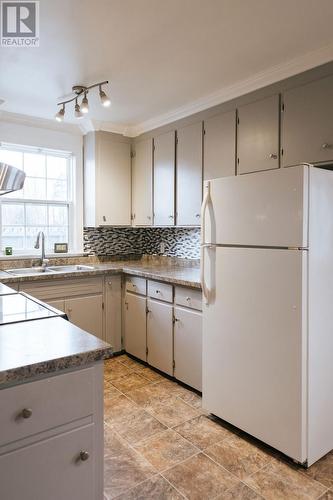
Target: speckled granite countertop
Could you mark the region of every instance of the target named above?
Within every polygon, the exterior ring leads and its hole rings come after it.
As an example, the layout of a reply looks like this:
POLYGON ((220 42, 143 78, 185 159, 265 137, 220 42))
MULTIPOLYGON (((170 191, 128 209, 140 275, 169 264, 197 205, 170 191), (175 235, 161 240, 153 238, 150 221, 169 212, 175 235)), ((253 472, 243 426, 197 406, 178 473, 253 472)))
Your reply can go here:
POLYGON ((57 317, 0 326, 0 387, 24 382, 34 376, 56 372, 65 369, 78 367, 111 357, 112 349, 109 345, 92 335, 85 332, 68 321, 57 317))
MULTIPOLYGON (((200 270, 197 262, 185 261, 181 263, 181 259, 160 258, 133 260, 120 260, 99 262, 96 258, 88 257, 76 258, 75 263, 83 265, 92 266, 94 269, 86 269, 78 271, 47 273, 16 275, 12 275, 4 271, 0 271, 0 282, 8 284, 18 282, 37 280, 52 280, 83 276, 91 276, 116 273, 124 273, 161 281, 200 289, 200 270)), ((58 264, 52 264, 53 266, 58 264)))

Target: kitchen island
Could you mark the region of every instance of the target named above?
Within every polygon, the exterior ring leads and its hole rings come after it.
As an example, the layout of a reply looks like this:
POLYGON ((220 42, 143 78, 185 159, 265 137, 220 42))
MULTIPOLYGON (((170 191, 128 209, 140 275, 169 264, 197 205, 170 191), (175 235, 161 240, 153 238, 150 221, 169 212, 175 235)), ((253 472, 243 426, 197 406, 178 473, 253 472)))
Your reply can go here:
POLYGON ((50 318, 10 324, 0 325, 0 499, 13 500, 24 498, 28 500, 102 500, 103 496, 103 360, 112 356, 112 351, 109 345, 60 317, 50 318))

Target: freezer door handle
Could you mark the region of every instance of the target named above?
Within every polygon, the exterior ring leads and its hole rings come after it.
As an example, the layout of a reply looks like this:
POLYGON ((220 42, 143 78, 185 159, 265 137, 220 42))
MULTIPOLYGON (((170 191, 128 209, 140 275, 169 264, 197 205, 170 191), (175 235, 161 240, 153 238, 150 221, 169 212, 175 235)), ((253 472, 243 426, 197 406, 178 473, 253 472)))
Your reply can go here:
POLYGON ((205 247, 211 245, 207 245, 205 239, 205 220, 206 210, 210 200, 210 183, 209 180, 206 184, 205 196, 204 197, 201 209, 201 220, 202 224, 201 231, 201 257, 200 261, 201 265, 200 270, 201 273, 200 278, 202 289, 203 294, 203 298, 206 304, 210 303, 209 302, 209 290, 206 285, 205 278, 205 247))

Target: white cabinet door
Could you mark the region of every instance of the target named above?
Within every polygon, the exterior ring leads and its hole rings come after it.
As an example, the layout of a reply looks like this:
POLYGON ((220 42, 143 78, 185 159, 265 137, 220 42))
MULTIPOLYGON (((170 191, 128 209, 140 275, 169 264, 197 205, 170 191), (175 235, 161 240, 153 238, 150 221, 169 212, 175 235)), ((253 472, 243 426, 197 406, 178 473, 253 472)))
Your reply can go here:
POLYGON ((200 225, 200 215, 202 196, 202 121, 182 128, 177 130, 177 153, 176 198, 176 219, 177 225, 183 226, 188 225, 200 225))
POLYGON ((103 339, 103 294, 95 295, 71 298, 65 300, 65 311, 70 321, 77 326, 90 333, 102 339, 103 339))
POLYGON ((97 159, 96 182, 96 202, 97 208, 96 212, 98 225, 131 225, 131 167, 130 144, 126 142, 117 142, 105 133, 98 133, 97 142, 97 159))
POLYGON ((148 351, 147 360, 150 365, 170 375, 173 375, 173 306, 170 304, 157 301, 149 298, 147 301, 148 312, 147 319, 147 345, 148 351))
POLYGON ((31 500, 84 500, 101 499, 102 492, 97 491, 97 484, 94 480, 94 467, 95 462, 93 442, 93 423, 83 428, 69 432, 0 456, 0 495, 3 500, 16 500, 20 499, 31 500), (82 451, 89 453, 87 460, 82 461, 79 456, 82 451))
POLYGON ((236 151, 236 113, 234 109, 233 111, 216 115, 204 121, 204 179, 207 180, 222 177, 235 175, 236 151))
POLYGON ((146 362, 146 297, 144 296, 137 295, 127 292, 125 295, 125 306, 124 310, 125 316, 125 348, 127 352, 146 362))
POLYGON ((296 165, 304 162, 311 163, 333 161, 333 75, 290 90, 283 93, 283 100, 284 110, 282 114, 282 166, 296 165))
POLYGON ((174 225, 175 221, 175 132, 171 131, 160 135, 154 138, 154 225, 161 226, 167 226, 174 225))
POLYGON ((132 225, 147 226, 152 225, 152 172, 153 167, 152 163, 153 159, 153 147, 152 138, 135 143, 135 154, 132 163, 132 199, 133 203, 132 210, 132 225))
POLYGON ((276 95, 242 106, 238 110, 237 157, 237 174, 249 173, 258 171, 279 168, 279 134, 280 112, 280 104, 279 95, 276 95))
POLYGON ((105 277, 105 340, 112 345, 114 352, 118 352, 122 350, 121 335, 121 276, 110 275, 105 277))
POLYGON ((174 358, 175 364, 174 371, 174 375, 177 379, 198 390, 201 391, 202 387, 202 313, 181 307, 175 307, 174 312, 175 319, 174 328, 174 358))

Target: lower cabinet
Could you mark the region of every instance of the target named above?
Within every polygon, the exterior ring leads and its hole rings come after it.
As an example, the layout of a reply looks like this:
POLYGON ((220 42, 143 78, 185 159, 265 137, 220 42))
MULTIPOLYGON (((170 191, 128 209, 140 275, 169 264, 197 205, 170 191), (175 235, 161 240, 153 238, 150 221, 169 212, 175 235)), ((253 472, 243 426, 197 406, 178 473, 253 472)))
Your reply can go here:
POLYGON ((99 295, 86 296, 71 298, 65 300, 65 311, 69 320, 77 326, 90 333, 102 339, 103 339, 103 294, 97 294, 99 295))
POLYGON ((125 351, 146 362, 146 297, 127 292, 126 291, 125 297, 124 318, 125 326, 124 324, 125 338, 125 351))
POLYGON ((94 483, 93 431, 94 423, 85 427, 62 434, 0 456, 0 496, 5 500, 16 500, 20 499, 31 500, 57 500, 64 499, 91 500, 95 498, 94 483), (87 453, 88 459, 82 460, 82 452, 87 453))
POLYGON ((200 391, 202 387, 202 314, 201 312, 176 306, 174 309, 174 374, 175 378, 200 391))
POLYGON ((172 376, 173 374, 173 306, 174 305, 151 299, 147 299, 147 360, 150 365, 172 376))

